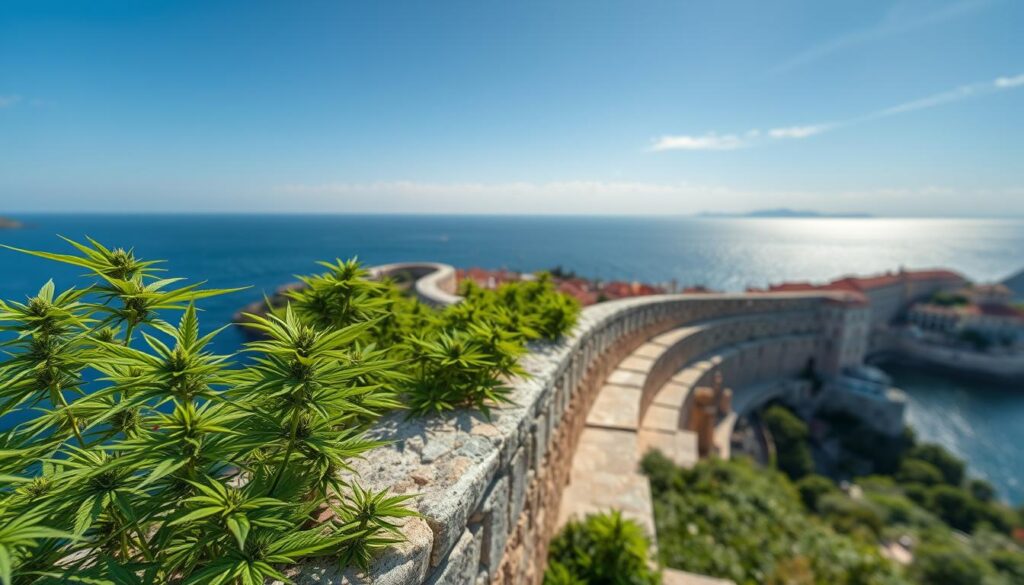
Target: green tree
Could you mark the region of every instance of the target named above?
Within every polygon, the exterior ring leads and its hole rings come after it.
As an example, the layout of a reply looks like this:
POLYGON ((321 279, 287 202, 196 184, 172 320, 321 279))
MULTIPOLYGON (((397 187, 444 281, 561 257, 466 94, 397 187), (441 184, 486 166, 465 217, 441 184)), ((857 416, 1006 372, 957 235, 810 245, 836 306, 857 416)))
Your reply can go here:
POLYGON ((884 523, 883 511, 870 501, 854 499, 842 493, 837 492, 823 496, 818 502, 817 507, 819 516, 823 518, 838 532, 857 536, 867 541, 875 540, 881 533, 884 523))
POLYGON ((947 485, 939 485, 930 489, 927 496, 928 508, 953 528, 966 532, 972 531, 978 520, 978 513, 976 501, 966 492, 962 489, 947 485))
MULTIPOLYGON (((654 451, 643 457, 642 468, 651 481, 660 558, 665 566, 731 580, 740 585, 798 583, 864 585, 895 585, 907 583, 896 566, 880 556, 877 544, 838 534, 822 522, 808 514, 795 487, 782 473, 769 469, 761 469, 744 460, 725 461, 713 460, 702 461, 691 469, 683 469, 671 464, 664 455, 654 451)), ((844 495, 837 492, 822 499, 844 495)))
POLYGON ((776 405, 768 408, 762 415, 762 420, 773 438, 775 444, 777 467, 792 479, 797 480, 812 472, 813 468, 813 462, 807 441, 809 436, 807 425, 789 410, 782 406, 776 405))
POLYGON ((907 457, 927 462, 931 464, 941 471, 946 483, 955 486, 959 486, 963 483, 965 475, 965 466, 964 462, 939 445, 931 444, 922 444, 914 447, 907 452, 907 457))
POLYGON ((996 500, 997 492, 990 482, 975 478, 968 481, 968 490, 975 499, 984 502, 991 502, 996 500))
POLYGON ((909 484, 917 484, 925 486, 933 486, 943 483, 945 479, 942 473, 935 465, 923 460, 912 458, 905 458, 901 463, 899 469, 896 474, 896 478, 902 483, 909 484))
POLYGON ((954 546, 924 544, 918 547, 915 554, 912 570, 918 581, 925 585, 977 585, 983 582, 986 575, 986 568, 983 561, 966 551, 954 546))
POLYGON ((1010 579, 1012 583, 1024 583, 1024 552, 1017 550, 1012 550, 1004 549, 992 553, 989 560, 995 569, 1010 579))
POLYGON ((800 479, 796 484, 797 490, 799 491, 801 499, 807 509, 812 512, 817 511, 819 500, 824 496, 839 491, 831 479, 817 474, 811 474, 800 479))

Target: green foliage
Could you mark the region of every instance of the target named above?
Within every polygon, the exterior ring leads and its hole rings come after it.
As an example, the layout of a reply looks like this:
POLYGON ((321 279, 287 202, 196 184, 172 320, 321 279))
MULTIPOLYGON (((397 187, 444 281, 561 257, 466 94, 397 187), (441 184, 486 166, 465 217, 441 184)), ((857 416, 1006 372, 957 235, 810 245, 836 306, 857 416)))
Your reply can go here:
POLYGON ((947 485, 942 485, 931 488, 928 492, 927 507, 953 528, 966 532, 971 532, 978 521, 978 512, 975 502, 969 493, 959 488, 947 485))
POLYGON ((930 463, 941 472, 946 483, 953 486, 959 486, 963 483, 965 476, 965 466, 964 462, 940 446, 933 444, 922 444, 912 448, 907 452, 906 457, 916 459, 930 463))
POLYGON ((941 471, 932 464, 922 460, 909 457, 902 460, 895 477, 902 483, 911 484, 917 484, 925 486, 932 486, 940 484, 944 482, 944 477, 941 471))
POLYGON ((938 305, 948 307, 961 306, 969 304, 970 300, 964 295, 956 293, 946 292, 936 292, 931 298, 929 302, 938 305))
POLYGON ((784 475, 770 470, 759 469, 746 461, 702 461, 689 471, 675 467, 661 454, 653 452, 644 457, 642 467, 651 480, 661 560, 667 566, 733 580, 740 585, 768 583, 859 584, 907 584, 898 568, 880 556, 876 544, 837 534, 824 524, 806 514, 798 491, 784 475))
POLYGON ((884 526, 892 531, 898 536, 900 532, 906 530, 927 532, 947 530, 942 521, 908 498, 898 489, 893 492, 885 492, 875 491, 861 484, 865 492, 865 498, 874 505, 875 509, 881 512, 884 526))
POLYGON ((108 249, 91 239, 88 245, 70 242, 79 255, 28 253, 84 268, 91 275, 83 288, 58 292, 52 281, 26 302, 0 302, 0 319, 11 336, 5 344, 7 359, 0 364, 0 416, 6 430, 0 438, 0 580, 4 585, 71 581, 126 584, 258 583, 285 578, 276 567, 310 556, 336 557, 340 562, 364 565, 375 551, 401 538, 395 520, 410 515, 403 498, 367 491, 338 479, 350 460, 378 444, 363 437, 367 423, 397 404, 394 383, 387 373, 395 362, 358 343, 377 323, 364 314, 334 323, 301 321, 292 310, 254 320, 265 339, 246 346, 252 364, 243 370, 232 365, 233 356, 214 355, 208 348, 217 331, 201 335, 195 301, 225 292, 162 277, 156 263, 137 260, 131 250, 108 249), (176 327, 164 320, 178 314, 176 327))
MULTIPOLYGON (((847 495, 835 488, 829 479, 809 474, 795 484, 807 510, 834 530, 864 544, 891 542, 908 536, 922 547, 923 555, 916 555, 908 575, 921 584, 971 582, 986 585, 1005 585, 1022 582, 1019 573, 1024 552, 1008 535, 1022 522, 1020 514, 997 501, 995 490, 986 481, 966 478, 964 462, 938 445, 928 444, 917 445, 912 432, 908 430, 899 438, 883 437, 846 415, 829 415, 821 418, 828 426, 828 440, 838 439, 842 449, 840 460, 829 469, 841 475, 855 469, 869 469, 890 475, 871 475, 856 480, 857 489, 847 495)), ((779 445, 798 451, 806 449, 807 438, 789 412, 779 408, 773 415, 773 424, 781 436, 805 440, 788 443, 776 440, 779 461, 786 461, 786 454, 779 445)), ((805 559, 785 561, 789 582, 811 582, 809 564, 805 559)), ((677 480, 672 484, 665 484, 666 479, 654 480, 663 470, 652 473, 652 488, 682 491, 690 489, 677 480)))
POLYGON ((547 340, 555 340, 570 331, 577 323, 580 310, 579 303, 573 297, 559 293, 555 290, 550 274, 541 273, 536 279, 505 284, 493 291, 482 289, 468 281, 463 284, 462 293, 466 297, 466 302, 482 310, 500 312, 499 321, 513 321, 505 325, 511 329, 524 331, 528 339, 539 338, 547 340))
POLYGON ((651 545, 640 525, 634 521, 623 518, 620 512, 614 511, 609 513, 590 515, 581 521, 570 521, 552 541, 549 550, 549 565, 544 578, 545 585, 656 585, 661 583, 660 573, 651 566, 647 553, 651 545))
POLYGON ((800 495, 801 500, 809 511, 813 512, 817 511, 819 500, 824 496, 838 491, 833 481, 826 477, 815 474, 811 474, 802 478, 796 483, 796 487, 800 495))
POLYGON ((0 302, 8 358, 0 366, 0 436, 0 580, 5 585, 77 579, 95 583, 255 583, 284 578, 276 567, 310 556, 331 556, 343 565, 367 566, 374 552, 401 538, 396 520, 410 515, 404 499, 343 482, 350 460, 381 444, 365 438, 365 430, 383 413, 407 405, 413 415, 466 407, 482 410, 507 400, 507 380, 523 374, 517 362, 530 340, 559 338, 574 326, 580 307, 555 291, 548 278, 507 285, 496 291, 470 290, 465 302, 438 312, 404 296, 392 282, 372 280, 356 260, 322 263, 323 273, 300 278, 304 284, 263 315, 249 315, 247 324, 260 338, 245 346, 246 368, 234 367, 235 355, 215 355, 208 349, 217 331, 201 335, 195 302, 225 292, 162 277, 158 262, 138 260, 131 250, 109 249, 90 239, 87 245, 69 241, 78 254, 27 253, 86 269, 90 276, 84 287, 58 292, 52 281, 26 302, 0 302), (179 314, 177 327, 164 320, 179 314))
POLYGON ((796 480, 801 478, 813 471, 813 462, 807 441, 809 436, 807 425, 789 410, 782 406, 776 405, 766 409, 762 415, 762 420, 774 440, 776 451, 776 462, 779 469, 792 479, 796 480))
POLYGON ((1008 550, 1004 549, 993 552, 989 558, 989 560, 995 569, 1009 578, 1015 583, 1024 583, 1024 552, 1017 550, 1008 550))
POLYGON ((552 341, 569 332, 577 321, 580 308, 574 299, 556 291, 548 278, 543 276, 537 280, 508 283, 495 290, 481 289, 468 280, 461 286, 465 301, 448 307, 433 319, 423 319, 417 332, 409 336, 404 355, 410 365, 407 407, 412 415, 434 413, 469 406, 488 414, 489 404, 508 402, 506 380, 525 374, 517 362, 530 341, 540 339, 552 341))
POLYGON ((885 511, 869 500, 852 498, 842 493, 832 493, 822 497, 818 503, 817 513, 822 518, 838 532, 856 536, 865 541, 875 540, 881 535, 885 520, 885 511))
POLYGON ((821 413, 816 417, 827 426, 829 437, 837 439, 843 453, 837 462, 837 473, 851 477, 864 474, 866 469, 875 474, 891 474, 897 471, 904 452, 915 443, 912 431, 905 427, 906 431, 901 437, 891 437, 877 432, 858 418, 842 412, 835 413, 821 413))
POLYGON ((988 482, 977 478, 974 478, 968 481, 968 490, 975 499, 982 502, 991 502, 996 500, 997 496, 995 488, 988 482))
MULTIPOLYGON (((335 329, 362 323, 370 323, 357 340, 368 349, 363 353, 385 356, 392 361, 389 377, 379 375, 367 384, 396 387, 411 416, 427 415, 465 407, 476 409, 488 414, 491 406, 508 402, 508 379, 525 375, 518 363, 529 341, 540 339, 552 341, 567 333, 575 325, 580 309, 574 299, 556 292, 549 277, 542 276, 536 280, 505 284, 496 290, 484 290, 467 280, 462 286, 463 302, 436 311, 402 295, 393 283, 368 280, 368 272, 355 260, 321 263, 327 272, 300 278, 304 286, 288 293, 288 298, 299 321, 311 326, 335 329)), ((285 310, 282 306, 274 311, 279 315, 285 310)))
POLYGON ((986 572, 986 568, 982 560, 958 547, 925 544, 918 547, 915 551, 915 559, 913 567, 913 572, 919 582, 926 584, 959 585, 977 585, 983 582, 986 572))

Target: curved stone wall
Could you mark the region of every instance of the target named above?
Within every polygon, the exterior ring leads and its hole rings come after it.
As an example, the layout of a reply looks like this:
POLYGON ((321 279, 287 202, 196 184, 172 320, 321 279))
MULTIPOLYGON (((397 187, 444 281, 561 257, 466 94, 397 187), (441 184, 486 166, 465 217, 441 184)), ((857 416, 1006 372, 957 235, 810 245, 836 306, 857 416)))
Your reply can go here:
POLYGON ((414 278, 413 288, 416 295, 419 300, 431 306, 438 307, 457 303, 463 299, 457 295, 457 277, 455 268, 448 264, 428 262, 403 262, 376 266, 369 269, 372 275, 379 278, 404 274, 414 278))
MULTIPOLYGON (((548 541, 556 529, 562 492, 568 480, 577 443, 597 393, 617 364, 650 339, 691 323, 698 329, 664 356, 645 394, 651 396, 689 359, 713 348, 750 337, 795 334, 821 337, 834 331, 827 323, 835 313, 836 298, 825 294, 728 294, 651 296, 599 304, 583 310, 577 330, 557 344, 537 344, 522 361, 530 377, 511 381, 513 405, 493 410, 490 421, 478 413, 459 412, 423 420, 405 420, 400 413, 384 418, 373 431, 374 436, 393 442, 369 453, 354 465, 364 487, 417 495, 415 503, 423 517, 406 523, 407 542, 385 552, 369 574, 339 573, 332 567, 305 563, 291 572, 299 583, 539 583, 542 578, 548 541)), ((841 349, 823 342, 819 344, 821 363, 841 349)))

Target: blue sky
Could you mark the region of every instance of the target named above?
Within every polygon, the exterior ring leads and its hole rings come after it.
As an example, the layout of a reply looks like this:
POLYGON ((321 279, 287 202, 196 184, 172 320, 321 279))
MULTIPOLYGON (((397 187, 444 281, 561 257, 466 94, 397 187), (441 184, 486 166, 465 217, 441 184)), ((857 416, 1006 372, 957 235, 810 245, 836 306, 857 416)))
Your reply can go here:
POLYGON ((707 210, 736 211, 780 206, 901 216, 1023 216, 1024 205, 1024 2, 1013 0, 617 2, 603 1, 160 2, 62 2, 7 0, 0 5, 0 211, 159 211, 565 213, 691 213, 707 210))

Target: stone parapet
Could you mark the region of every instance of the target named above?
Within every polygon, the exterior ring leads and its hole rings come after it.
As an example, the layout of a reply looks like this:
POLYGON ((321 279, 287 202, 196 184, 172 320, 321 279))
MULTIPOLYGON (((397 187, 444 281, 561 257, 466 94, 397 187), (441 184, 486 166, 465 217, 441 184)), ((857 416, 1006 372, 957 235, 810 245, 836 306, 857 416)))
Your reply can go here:
MULTIPOLYGON (((709 347, 750 334, 755 337, 799 333, 820 327, 825 294, 788 294, 718 294, 649 296, 604 303, 585 308, 574 332, 555 344, 534 344, 521 362, 530 377, 510 381, 512 405, 494 409, 489 420, 478 413, 462 411, 425 419, 406 420, 401 412, 384 418, 370 431, 373 437, 391 442, 370 452, 353 466, 363 487, 416 495, 414 503, 423 517, 406 523, 407 542, 386 551, 366 575, 308 562, 289 571, 298 583, 378 583, 384 585, 427 583, 539 583, 543 577, 548 542, 556 529, 562 492, 568 480, 574 454, 590 408, 610 373, 630 354, 656 336, 691 323, 750 317, 751 324, 707 334, 709 347)), ((659 379, 668 380, 674 363, 687 361, 675 355, 670 361, 659 365, 659 379)), ((692 346, 690 356, 703 353, 703 346, 692 346)))
POLYGON ((375 266, 370 269, 371 275, 379 278, 400 275, 407 275, 415 279, 413 287, 416 296, 421 302, 434 307, 442 307, 460 302, 463 298, 456 294, 458 282, 455 268, 447 264, 431 262, 404 262, 375 266))

